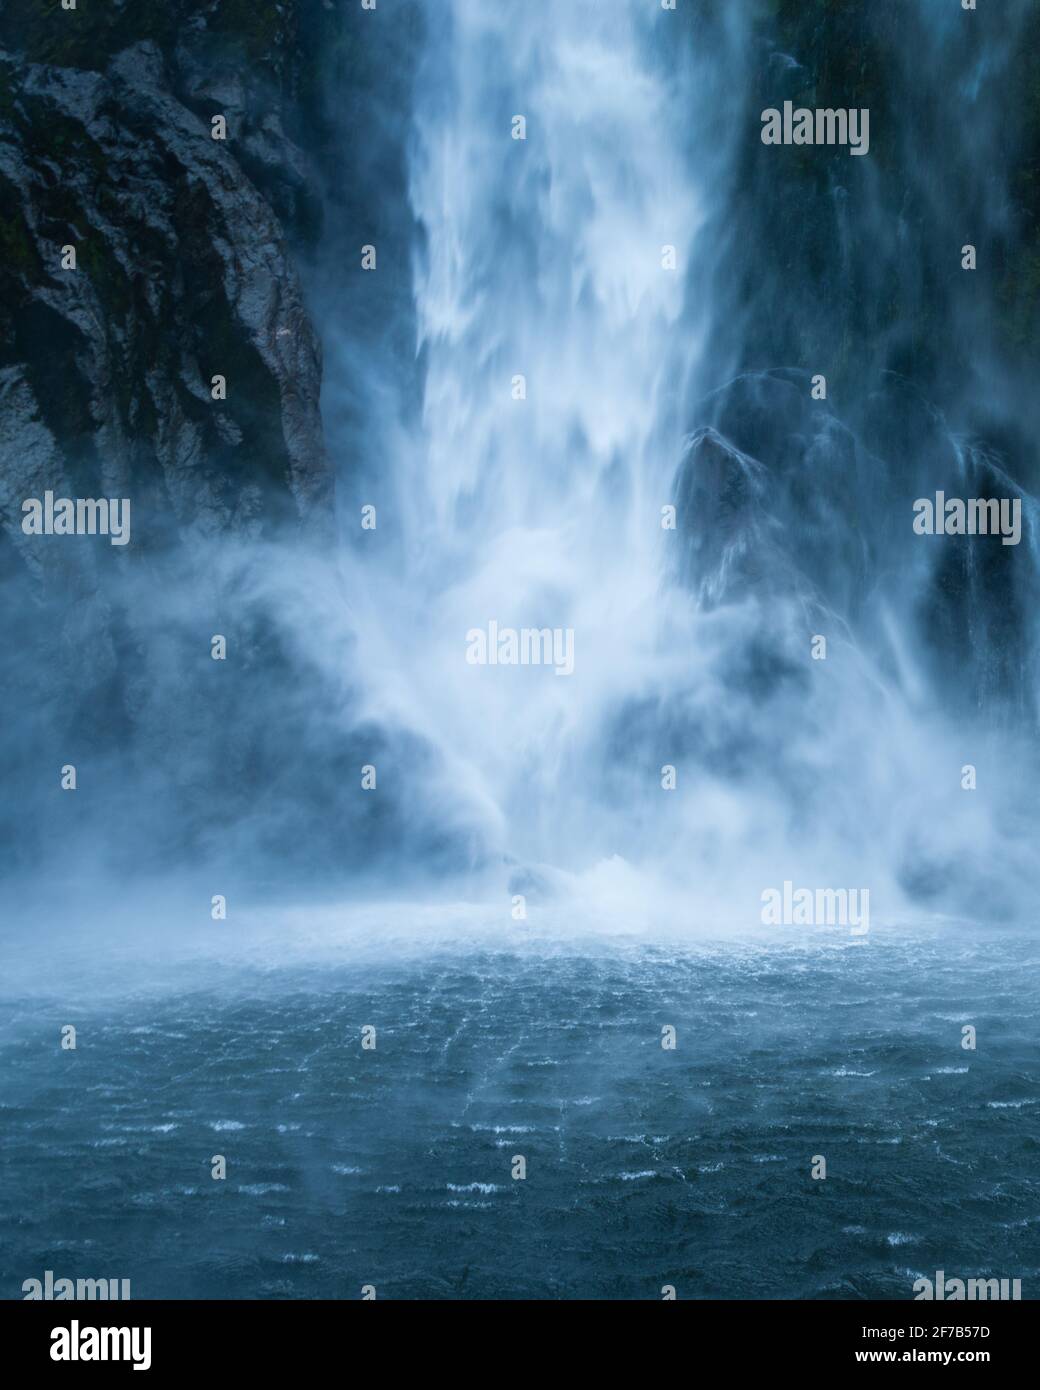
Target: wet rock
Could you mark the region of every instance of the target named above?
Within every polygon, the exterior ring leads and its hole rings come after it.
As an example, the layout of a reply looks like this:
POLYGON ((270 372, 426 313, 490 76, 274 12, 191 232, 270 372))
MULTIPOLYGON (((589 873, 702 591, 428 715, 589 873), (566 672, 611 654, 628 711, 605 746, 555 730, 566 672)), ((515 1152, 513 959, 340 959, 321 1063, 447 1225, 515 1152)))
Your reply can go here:
POLYGON ((164 533, 168 521, 208 534, 253 523, 260 495, 264 522, 320 525, 330 513, 331 482, 318 407, 321 373, 320 345, 306 312, 300 285, 277 220, 226 146, 210 138, 208 127, 171 94, 157 45, 144 41, 116 55, 105 74, 0 60, 9 100, 0 128, 0 179, 20 252, 4 269, 13 312, 5 326, 5 360, 20 366, 40 419, 64 445, 73 477, 91 492, 134 496, 145 528, 139 539, 164 533), (61 270, 61 247, 76 247, 77 270, 61 270), (226 377, 227 401, 212 400, 211 380, 226 377))

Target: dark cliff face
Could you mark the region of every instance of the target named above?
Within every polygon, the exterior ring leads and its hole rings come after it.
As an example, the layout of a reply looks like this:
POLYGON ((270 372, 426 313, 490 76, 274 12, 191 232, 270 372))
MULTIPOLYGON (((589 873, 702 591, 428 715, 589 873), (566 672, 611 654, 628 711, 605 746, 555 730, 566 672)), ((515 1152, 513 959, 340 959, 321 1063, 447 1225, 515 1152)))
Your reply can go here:
POLYGON ((996 423, 992 364, 1010 389, 1029 383, 1040 363, 1040 9, 1029 0, 1007 0, 998 26, 943 0, 850 5, 841 0, 748 0, 747 85, 734 99, 732 115, 752 137, 741 143, 722 235, 734 241, 723 278, 737 368, 792 365, 827 371, 834 385, 854 399, 866 377, 887 370, 906 376, 963 425, 983 429, 996 423), (755 137, 763 108, 781 108, 786 99, 798 107, 868 108, 870 115, 870 154, 854 158, 844 147, 766 147, 755 137), (961 268, 961 247, 970 243, 977 248, 979 270, 972 275, 961 268), (755 257, 739 254, 748 236, 755 244, 755 257))
POLYGON ((0 700, 10 713, 5 744, 9 794, 0 810, 0 861, 17 873, 170 872, 256 887, 289 871, 298 890, 344 873, 357 880, 407 840, 416 863, 469 854, 470 832, 438 808, 420 818, 407 787, 436 758, 420 738, 361 716, 350 602, 336 567, 333 457, 348 479, 365 466, 354 424, 362 392, 347 336, 383 371, 404 339, 409 249, 398 133, 405 119, 418 7, 402 7, 392 31, 402 59, 386 74, 372 58, 368 12, 322 0, 114 0, 63 11, 59 0, 8 0, 0 14, 0 577, 2 589, 0 700), (44 495, 131 500, 131 544, 115 548, 102 536, 25 536, 21 503, 44 495), (395 252, 368 309, 343 267, 357 265, 360 245, 373 240, 395 252), (336 353, 336 398, 319 409, 323 378, 317 316, 336 353), (360 794, 361 768, 379 764, 380 796, 360 794), (75 794, 58 789, 62 766, 76 767, 75 794), (210 659, 215 635, 227 639, 227 660, 210 659), (226 118, 227 140, 211 138, 215 115, 226 118), (76 248, 76 270, 61 269, 64 246, 76 248), (215 376, 226 378, 226 400, 213 399, 215 376), (393 345, 384 341, 392 315, 401 319, 393 345), (377 196, 391 183, 393 218, 377 196))
MULTIPOLYGON (((1035 727, 1040 714, 1035 690, 1040 651, 1034 614, 1040 581, 1035 552, 1036 435, 1040 425, 1035 379, 1040 363, 1040 102, 1040 9, 1024 0, 1009 0, 996 27, 953 3, 847 5, 838 0, 747 0, 744 60, 748 82, 733 94, 732 118, 743 132, 708 241, 717 245, 713 360, 721 365, 711 393, 690 409, 691 442, 676 479, 677 496, 695 500, 695 529, 710 517, 732 538, 718 557, 690 536, 687 580, 715 603, 796 591, 810 608, 829 610, 883 669, 895 669, 881 613, 904 614, 934 705, 1035 727), (912 530, 914 501, 940 490, 948 496, 1018 499, 1022 509, 1023 543, 1007 548, 987 537, 916 537, 912 530), (792 106, 869 110, 870 146, 864 157, 842 146, 762 144, 761 112, 792 106), (814 375, 826 376, 826 399, 811 398, 814 375), (974 246, 978 268, 964 269, 962 248, 974 246)), ((703 35, 726 7, 716 3, 705 12, 703 35)))
POLYGON ((257 533, 293 519, 310 525, 329 513, 331 488, 318 408, 322 358, 276 206, 300 228, 308 221, 306 158, 284 133, 281 108, 287 103, 293 36, 287 21, 273 22, 274 5, 251 7, 254 28, 232 42, 208 23, 229 8, 197 4, 161 7, 162 23, 129 5, 70 12, 37 4, 8 7, 0 35, 0 176, 3 314, 0 324, 4 449, 20 466, 5 471, 7 507, 48 487, 71 496, 131 495, 136 510, 135 552, 140 555, 170 534, 257 533), (228 140, 212 139, 210 115, 226 117, 228 140), (76 248, 77 269, 61 269, 64 246, 76 248), (212 399, 213 377, 226 378, 226 401, 212 399))
MULTIPOLYGON (((253 3, 85 4, 66 12, 56 0, 13 0, 0 15, 0 568, 5 608, 3 699, 9 715, 11 796, 5 815, 9 856, 22 866, 92 833, 118 857, 169 864, 176 851, 234 854, 214 838, 254 812, 257 787, 284 794, 311 775, 308 742, 330 734, 310 707, 324 698, 316 677, 305 700, 294 621, 275 610, 264 586, 272 545, 318 555, 332 534, 333 484, 320 418, 321 352, 294 260, 318 234, 314 173, 297 141, 314 66, 297 29, 298 5, 253 3), (132 543, 118 548, 99 537, 33 537, 22 534, 22 502, 50 491, 57 497, 130 499, 132 543), (64 763, 78 767, 77 795, 53 796, 64 763), (226 634, 235 658, 224 667, 210 660, 210 638, 226 634), (226 117, 227 140, 212 139, 211 116, 226 117), (75 247, 76 269, 62 269, 62 247, 75 247), (213 399, 216 376, 226 379, 226 399, 213 399)), ((279 828, 290 855, 309 837, 303 825, 279 828)), ((311 798, 318 813, 329 798, 318 779, 311 798)), ((333 756, 326 770, 334 785, 341 773, 333 756)))

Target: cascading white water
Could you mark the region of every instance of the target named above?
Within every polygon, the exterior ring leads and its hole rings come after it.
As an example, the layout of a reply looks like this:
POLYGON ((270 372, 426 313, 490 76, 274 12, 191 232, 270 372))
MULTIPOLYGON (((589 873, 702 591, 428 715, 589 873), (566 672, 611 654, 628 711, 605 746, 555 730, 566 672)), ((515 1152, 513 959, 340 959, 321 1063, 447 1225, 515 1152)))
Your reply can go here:
MULTIPOLYGON (((558 515, 575 505, 614 512, 617 498, 663 482, 675 458, 654 459, 651 446, 683 306, 683 275, 703 212, 672 113, 693 106, 681 75, 654 69, 648 39, 631 8, 615 15, 594 4, 547 7, 540 23, 529 7, 489 6, 456 0, 450 25, 428 59, 415 114, 411 201, 427 238, 416 281, 420 342, 429 352, 424 414, 426 454, 410 482, 413 534, 454 532, 460 548, 491 529, 558 529, 558 515), (515 373, 527 376, 527 402, 512 402, 509 382, 515 373), (662 269, 662 246, 673 245, 678 268, 662 269), (526 139, 511 138, 514 115, 527 121, 526 139), (601 499, 606 471, 614 470, 609 497, 601 499)), ((637 548, 644 531, 633 511, 621 532, 637 548)))
MULTIPOLYGON (((717 250, 704 230, 724 204, 735 144, 754 136, 716 118, 747 36, 737 18, 716 33, 702 68, 689 31, 679 40, 674 14, 651 7, 550 0, 446 0, 428 31, 411 114, 408 196, 417 227, 413 284, 422 408, 410 428, 380 422, 371 436, 388 444, 376 493, 398 543, 354 548, 346 561, 360 661, 360 721, 415 732, 440 760, 398 781, 406 801, 421 782, 424 807, 454 836, 471 837, 473 866, 495 864, 534 884, 577 887, 584 904, 634 920, 645 911, 690 922, 710 914, 755 915, 762 887, 801 875, 807 883, 869 884, 896 909, 898 867, 923 843, 940 864, 993 835, 986 799, 953 797, 961 763, 988 756, 981 734, 970 741, 916 702, 916 655, 901 615, 884 616, 896 679, 858 650, 842 614, 787 586, 785 550, 820 529, 839 568, 858 544, 840 510, 827 511, 830 482, 845 466, 821 414, 815 467, 824 509, 795 518, 782 546, 762 546, 760 592, 712 612, 677 577, 678 533, 661 528, 661 508, 676 501, 676 476, 691 398, 727 381, 726 363, 705 360, 717 250), (467 633, 497 628, 573 631, 574 673, 558 677, 551 665, 488 666, 467 662, 467 633), (822 627, 833 645, 828 663, 809 661, 810 638, 822 627), (661 785, 665 765, 677 767, 677 790, 661 785)), ((686 514, 686 534, 710 523, 686 514)))
POLYGON ((361 618, 372 714, 396 716, 436 743, 449 763, 444 801, 465 799, 482 807, 498 853, 572 865, 600 849, 588 813, 588 784, 604 709, 637 690, 651 658, 661 614, 662 506, 669 501, 681 430, 676 399, 700 347, 696 316, 686 305, 687 275, 705 210, 688 155, 688 124, 699 100, 680 46, 647 13, 586 3, 532 5, 451 0, 419 75, 411 158, 411 202, 423 235, 415 267, 415 295, 425 383, 420 433, 393 463, 407 563, 363 572, 372 607, 361 618), (494 621, 502 627, 574 629, 575 670, 559 679, 551 667, 482 668, 466 664, 466 632, 494 621), (513 138, 518 115, 526 121, 526 139, 513 138), (380 639, 392 612, 393 640, 380 639))

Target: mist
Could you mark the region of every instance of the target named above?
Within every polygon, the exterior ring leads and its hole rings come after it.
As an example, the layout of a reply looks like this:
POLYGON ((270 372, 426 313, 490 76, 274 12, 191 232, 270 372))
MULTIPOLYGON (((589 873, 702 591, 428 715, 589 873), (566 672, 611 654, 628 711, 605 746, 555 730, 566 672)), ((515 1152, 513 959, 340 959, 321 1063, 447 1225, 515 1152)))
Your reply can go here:
MULTIPOLYGON (((61 6, 8 0, 0 15, 0 626, 4 649, 0 824, 0 1069, 5 1130, 0 1297, 37 1299, 79 1280, 153 1301, 311 1299, 759 1299, 913 1300, 921 1285, 1036 1289, 1039 1112, 1036 967, 1040 352, 1040 7, 796 0, 406 0, 61 6)), ((283 1339, 227 1332, 215 1338, 237 1356, 283 1339)), ((199 1338, 164 1337, 154 1302, 156 1366, 199 1338)))
MULTIPOLYGON (((190 885, 204 919, 213 893, 244 903, 375 902, 480 906, 509 930, 562 917, 735 929, 758 926, 762 893, 786 881, 869 890, 877 920, 1029 917, 1035 878, 1027 828, 1035 776, 1037 539, 1031 404, 1015 368, 1014 343, 960 264, 963 241, 1006 260, 1022 230, 1006 192, 1020 147, 1001 100, 1029 21, 1027 5, 1010 6, 1005 27, 969 43, 937 4, 911 18, 954 71, 947 124, 885 21, 862 20, 868 62, 903 74, 874 109, 869 157, 763 146, 758 111, 809 98, 790 22, 759 5, 706 6, 679 29, 670 14, 574 3, 521 25, 530 6, 453 0, 434 23, 414 5, 370 44, 393 81, 367 87, 363 128, 332 61, 320 87, 322 231, 298 252, 300 292, 316 328, 324 461, 335 495, 253 479, 194 518, 170 514, 168 494, 113 475, 82 443, 40 438, 33 476, 58 485, 44 458, 64 444, 67 489, 118 481, 133 500, 133 543, 117 556, 86 538, 10 536, 5 560, 9 670, 7 860, 16 900, 29 903, 47 879, 75 885, 83 906, 155 884, 190 885), (941 489, 955 497, 1012 497, 1021 503, 1021 544, 1005 549, 990 536, 915 535, 912 503, 941 489), (472 633, 540 634, 570 661, 467 659, 472 633), (64 765, 76 766, 75 792, 59 788, 64 765)), ((342 43, 361 42, 363 18, 346 18, 342 43)))

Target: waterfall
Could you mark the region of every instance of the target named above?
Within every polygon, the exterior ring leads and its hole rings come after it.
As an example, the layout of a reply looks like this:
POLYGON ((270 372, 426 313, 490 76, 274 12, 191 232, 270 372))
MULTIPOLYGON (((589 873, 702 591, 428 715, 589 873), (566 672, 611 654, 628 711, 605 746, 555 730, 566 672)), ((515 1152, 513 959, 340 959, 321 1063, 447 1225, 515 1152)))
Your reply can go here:
POLYGON ((612 850, 596 796, 604 721, 610 710, 649 674, 658 625, 663 552, 660 518, 678 457, 680 391, 703 346, 687 302, 703 204, 687 141, 689 113, 698 105, 692 67, 646 15, 589 4, 540 7, 454 0, 430 41, 418 74, 409 153, 409 197, 418 228, 414 274, 418 348, 423 370, 421 417, 389 467, 403 543, 379 564, 359 555, 353 580, 368 595, 360 649, 371 653, 370 711, 402 719, 441 749, 446 765, 440 797, 472 802, 490 856, 579 867, 612 850), (466 633, 489 625, 574 633, 574 670, 564 678, 545 665, 501 669, 466 663, 466 633), (382 639, 388 610, 394 614, 392 643, 382 639))
MULTIPOLYGON (((910 504, 954 457, 974 475, 995 463, 925 404, 901 443, 919 454, 907 461, 870 426, 888 337, 863 327, 860 378, 833 404, 811 398, 812 361, 792 358, 801 329, 770 346, 755 294, 814 325, 824 342, 848 300, 840 288, 817 305, 779 278, 771 231, 798 238, 789 221, 771 230, 784 153, 761 146, 757 106, 798 91, 797 61, 752 30, 747 6, 685 24, 653 7, 451 1, 424 34, 402 146, 412 230, 410 258, 415 364, 398 393, 394 426, 370 418, 363 493, 393 540, 351 536, 346 567, 360 656, 361 717, 403 731, 435 753, 411 773, 406 800, 462 847, 455 868, 552 895, 689 913, 753 915, 762 885, 807 874, 810 882, 869 882, 894 914, 953 889, 977 910, 1008 907, 1006 853, 994 789, 962 795, 962 767, 982 761, 1004 794, 1014 781, 1015 747, 938 695, 920 610, 933 600, 936 556, 912 536, 910 504), (568 641, 574 670, 557 673, 568 641), (739 193, 758 184, 751 208, 739 193)), ((878 245, 902 237, 903 277, 916 272, 898 216, 871 167, 830 174, 836 273, 866 288, 878 245), (849 198, 857 200, 874 240, 851 230, 849 198)), ((1002 39, 973 63, 976 98, 982 73, 1008 60, 1002 39)), ((1018 573, 1025 593, 1034 583, 1032 524, 1018 573)), ((978 650, 957 652, 963 673, 995 671, 978 650)), ((385 372, 370 393, 373 418, 389 410, 385 372)), ((903 150, 875 118, 875 149, 903 150)), ((994 597, 971 593, 976 629, 994 597)))
MULTIPOLYGON (((243 465, 228 479, 214 463, 198 503, 193 430, 160 429, 167 471, 196 530, 164 549, 171 516, 143 490, 132 510, 145 542, 128 584, 106 568, 117 620, 98 602, 56 700, 126 830, 109 836, 107 862, 155 866, 172 831, 178 861, 226 880, 346 891, 505 901, 675 922, 758 920, 760 894, 788 881, 871 891, 874 910, 1010 914, 1029 902, 1040 664, 1035 391, 1031 391, 1029 104, 1006 96, 1031 90, 1031 5, 1010 4, 999 27, 939 3, 849 11, 760 4, 445 0, 435 8, 403 0, 394 7, 311 16, 330 37, 316 156, 325 171, 323 232, 307 271, 308 300, 325 353, 321 418, 338 494, 338 547, 294 530, 297 504, 328 520, 321 438, 299 431, 298 390, 316 391, 318 353, 293 309, 263 351, 283 352, 284 433, 299 498, 279 480, 278 434, 236 366, 235 420, 190 406, 243 465), (870 110, 870 150, 763 143, 762 112, 821 104, 870 110), (918 506, 939 497, 1020 507, 1020 540, 914 532, 918 506), (198 659, 200 621, 234 653, 219 677, 198 659), (914 55, 932 47, 941 69, 916 72, 914 55), (259 438, 270 444, 259 471, 245 467, 259 438), (75 689, 85 661, 93 662, 87 701, 75 689)), ((27 663, 19 744, 39 842, 52 822, 50 732, 34 714, 50 679, 45 640, 27 663)), ((88 861, 97 853, 93 828, 66 799, 67 831, 88 861)))
POLYGON ((0 398, 5 774, 0 833, 5 1158, 0 1279, 11 1297, 98 1291, 112 1275, 139 1300, 392 1300, 745 1300, 850 1302, 868 1356, 989 1356, 989 1351, 883 1351, 912 1315, 861 1326, 870 1303, 1036 1294, 1038 1124, 1035 813, 1040 741, 1040 3, 1027 0, 602 0, 288 0, 62 7, 15 0, 0 9, 0 398))

